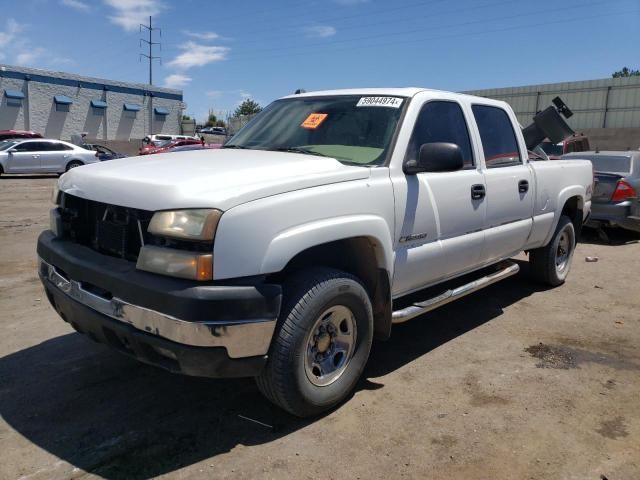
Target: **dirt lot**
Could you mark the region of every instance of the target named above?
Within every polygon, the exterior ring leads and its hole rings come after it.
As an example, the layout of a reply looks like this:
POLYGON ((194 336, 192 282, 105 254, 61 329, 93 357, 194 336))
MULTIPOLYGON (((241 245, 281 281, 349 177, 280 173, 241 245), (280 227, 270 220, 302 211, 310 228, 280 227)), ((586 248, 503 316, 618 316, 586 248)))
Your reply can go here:
POLYGON ((520 275, 394 329, 392 341, 375 345, 367 371, 354 396, 343 406, 321 418, 306 422, 289 416, 265 402, 250 379, 221 381, 179 377, 144 365, 98 345, 74 332, 50 309, 36 275, 35 243, 38 233, 48 225, 49 196, 55 178, 37 177, 0 178, 0 436, 0 479, 117 478, 239 478, 346 479, 391 478, 470 479, 640 479, 640 245, 636 236, 615 234, 612 245, 600 244, 592 234, 579 245, 568 282, 558 289, 545 290, 527 280, 526 256, 520 275), (585 256, 599 256, 598 263, 585 263, 585 256))

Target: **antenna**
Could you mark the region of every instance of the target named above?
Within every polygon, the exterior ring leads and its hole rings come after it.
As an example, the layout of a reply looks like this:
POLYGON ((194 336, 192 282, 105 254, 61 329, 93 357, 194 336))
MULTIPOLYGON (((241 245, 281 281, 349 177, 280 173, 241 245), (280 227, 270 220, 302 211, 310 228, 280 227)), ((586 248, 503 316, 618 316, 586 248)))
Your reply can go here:
POLYGON ((161 51, 161 42, 153 42, 152 37, 153 31, 158 31, 161 38, 162 36, 160 27, 152 27, 152 18, 153 17, 149 16, 149 24, 140 24, 139 29, 142 34, 144 28, 148 30, 148 40, 140 37, 140 46, 141 48, 144 41, 148 46, 148 54, 143 53, 139 53, 139 61, 143 57, 147 58, 149 65, 149 84, 152 85, 152 70, 153 60, 158 59, 162 65, 162 60, 160 56, 153 56, 153 46, 158 44, 161 51))

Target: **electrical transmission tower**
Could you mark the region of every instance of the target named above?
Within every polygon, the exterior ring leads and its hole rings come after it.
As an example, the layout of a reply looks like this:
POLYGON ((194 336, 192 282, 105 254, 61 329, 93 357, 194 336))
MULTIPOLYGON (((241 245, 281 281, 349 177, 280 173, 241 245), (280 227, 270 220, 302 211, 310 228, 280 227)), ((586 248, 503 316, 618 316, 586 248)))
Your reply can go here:
POLYGON ((162 60, 160 56, 153 56, 153 45, 159 45, 161 51, 161 42, 153 42, 153 32, 158 31, 160 37, 162 37, 161 30, 159 27, 152 27, 152 18, 153 17, 149 16, 149 24, 140 24, 140 33, 142 33, 142 29, 144 28, 148 30, 148 40, 141 38, 140 41, 140 46, 141 48, 144 41, 148 46, 148 54, 142 53, 139 54, 139 60, 143 57, 147 58, 149 65, 149 84, 152 85, 153 73, 153 61, 159 58, 160 64, 162 64, 162 60))

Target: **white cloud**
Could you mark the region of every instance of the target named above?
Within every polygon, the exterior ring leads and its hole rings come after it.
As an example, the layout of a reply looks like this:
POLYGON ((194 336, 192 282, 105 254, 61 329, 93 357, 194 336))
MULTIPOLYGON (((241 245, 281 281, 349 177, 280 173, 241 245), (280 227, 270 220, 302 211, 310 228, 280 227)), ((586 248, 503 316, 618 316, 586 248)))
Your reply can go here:
POLYGON ((20 24, 13 18, 8 18, 5 25, 5 30, 0 32, 0 48, 4 48, 14 41, 19 33, 24 29, 24 26, 20 24))
POLYGON ((192 41, 188 41, 179 47, 184 51, 167 64, 171 67, 183 70, 198 66, 203 66, 215 62, 225 60, 230 49, 226 47, 202 45, 192 41))
POLYGON ((165 6, 160 0, 103 0, 106 5, 114 9, 113 15, 108 16, 111 22, 121 27, 127 31, 135 31, 139 29, 139 24, 143 24, 147 22, 149 16, 155 16, 164 10, 165 6))
POLYGON ((254 96, 250 93, 245 91, 240 91, 240 97, 243 99, 248 99, 253 97, 254 96))
POLYGON ((168 88, 172 88, 177 89, 184 87, 191 82, 192 78, 185 75, 179 74, 171 74, 165 78, 164 82, 164 86, 168 88))
POLYGON ((220 37, 217 33, 206 31, 208 32, 202 32, 184 31, 185 35, 201 40, 208 41, 214 40, 220 38, 220 37))
POLYGON ((80 0, 62 0, 59 2, 63 5, 77 10, 86 12, 90 10, 90 9, 89 5, 80 0))
POLYGON ((305 31, 308 37, 323 38, 334 36, 337 32, 336 28, 332 26, 326 25, 318 25, 316 26, 309 26, 304 28, 304 32, 305 31))
POLYGON ((42 48, 37 48, 24 51, 20 52, 16 55, 15 60, 16 65, 21 66, 34 66, 38 59, 40 59, 46 52, 46 50, 42 48))
POLYGON ((220 96, 225 92, 218 90, 210 90, 205 92, 206 96, 210 97, 211 98, 215 98, 220 96))

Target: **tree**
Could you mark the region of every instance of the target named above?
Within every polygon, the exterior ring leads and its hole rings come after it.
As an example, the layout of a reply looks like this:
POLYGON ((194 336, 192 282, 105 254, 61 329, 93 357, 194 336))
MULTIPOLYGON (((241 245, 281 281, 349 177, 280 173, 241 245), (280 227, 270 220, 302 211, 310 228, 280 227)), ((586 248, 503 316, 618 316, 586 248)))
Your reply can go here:
POLYGON ((233 114, 233 117, 237 117, 249 115, 253 115, 258 113, 263 109, 258 103, 251 99, 245 99, 236 109, 233 114))
POLYGON ((215 114, 210 111, 207 122, 206 122, 205 126, 209 127, 214 126, 215 126, 218 121, 218 120, 215 114))
POLYGON ((182 120, 191 120, 190 116, 186 115, 183 115, 182 118, 182 120))
POLYGON ((614 78, 627 77, 636 76, 640 76, 640 70, 632 70, 625 66, 620 70, 613 73, 612 76, 614 78))
POLYGON ((226 127, 226 123, 222 120, 218 120, 215 122, 215 126, 217 127, 221 127, 225 128, 226 127))

